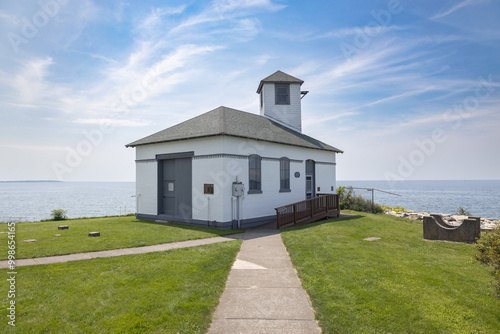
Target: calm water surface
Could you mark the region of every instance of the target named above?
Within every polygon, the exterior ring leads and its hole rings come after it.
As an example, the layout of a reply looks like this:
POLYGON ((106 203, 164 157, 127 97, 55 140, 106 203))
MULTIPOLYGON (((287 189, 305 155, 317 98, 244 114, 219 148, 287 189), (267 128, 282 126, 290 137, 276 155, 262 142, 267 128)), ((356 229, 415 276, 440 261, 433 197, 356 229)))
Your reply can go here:
MULTIPOLYGON (((460 206, 467 208, 472 215, 487 218, 500 219, 500 180, 481 180, 447 181, 398 181, 390 183, 386 181, 337 181, 338 185, 350 186, 364 188, 374 188, 399 194, 402 196, 397 196, 375 191, 375 202, 391 206, 402 206, 407 209, 417 211, 423 211, 431 213, 455 213, 460 206)), ((371 192, 364 190, 355 190, 364 197, 371 198, 371 192)))
POLYGON ((51 211, 55 209, 62 209, 67 210, 67 216, 71 218, 96 216, 115 215, 135 212, 135 188, 135 182, 10 182, 2 183, 0 185, 0 221, 20 220, 33 221, 50 218, 51 211))
MULTIPOLYGON (((0 221, 9 221, 13 220, 34 221, 50 218, 51 211, 55 209, 67 209, 67 215, 72 218, 90 216, 116 215, 135 212, 135 182, 0 182, 0 221)), ((403 196, 395 196, 380 192, 375 192, 375 202, 391 206, 402 206, 410 210, 443 213, 455 213, 460 206, 467 208, 474 215, 482 217, 500 219, 500 180, 494 181, 401 181, 390 183, 383 181, 338 181, 337 185, 379 189, 397 193, 403 196)), ((356 190, 360 194, 371 199, 371 193, 365 190, 356 190)))

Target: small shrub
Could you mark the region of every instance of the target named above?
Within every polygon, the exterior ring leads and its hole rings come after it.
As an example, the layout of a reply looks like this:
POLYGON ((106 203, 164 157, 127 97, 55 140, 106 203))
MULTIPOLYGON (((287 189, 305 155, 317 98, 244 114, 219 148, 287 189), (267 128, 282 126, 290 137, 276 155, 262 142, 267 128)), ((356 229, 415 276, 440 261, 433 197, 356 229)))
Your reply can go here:
POLYGON ((51 212, 52 220, 56 221, 63 220, 67 219, 68 217, 66 215, 67 211, 62 209, 56 209, 51 212))
POLYGON ((339 186, 336 191, 339 196, 339 205, 341 210, 345 209, 349 209, 351 205, 352 199, 354 196, 354 190, 351 188, 347 188, 344 186, 339 186))
POLYGON ((382 206, 380 204, 374 203, 372 208, 372 204, 371 200, 367 199, 366 199, 360 195, 357 196, 353 197, 352 202, 350 209, 352 210, 364 212, 381 213, 383 212, 382 206))
POLYGON ((470 212, 469 213, 468 209, 461 206, 457 209, 456 215, 457 213, 457 215, 468 216, 472 216, 470 212))
POLYGON ((396 207, 386 206, 387 205, 382 205, 382 209, 388 211, 393 211, 397 213, 402 212, 404 212, 408 210, 401 206, 396 207))
POLYGON ((350 209, 352 210, 365 212, 367 208, 371 207, 371 201, 370 203, 360 195, 353 197, 352 203, 350 209))
POLYGON ((381 213, 383 212, 382 206, 374 202, 372 209, 372 204, 371 200, 363 198, 361 195, 355 196, 354 192, 352 188, 347 188, 344 186, 339 186, 337 189, 337 193, 339 196, 339 205, 341 210, 351 210, 364 212, 381 213))
POLYGON ((481 237, 475 246, 479 253, 480 254, 475 255, 475 260, 483 264, 493 266, 493 270, 492 275, 494 276, 494 280, 491 282, 494 288, 495 293, 496 297, 500 298, 500 226, 498 226, 489 233, 482 233, 481 237))
POLYGON ((381 213, 385 212, 384 211, 381 205, 377 203, 374 203, 373 207, 371 211, 371 212, 376 214, 381 213))

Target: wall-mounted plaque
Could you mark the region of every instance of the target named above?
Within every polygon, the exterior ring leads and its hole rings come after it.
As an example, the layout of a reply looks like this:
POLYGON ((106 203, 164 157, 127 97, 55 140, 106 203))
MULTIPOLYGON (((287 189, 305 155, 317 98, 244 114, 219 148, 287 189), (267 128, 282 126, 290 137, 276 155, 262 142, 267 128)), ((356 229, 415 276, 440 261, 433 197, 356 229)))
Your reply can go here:
POLYGON ((204 194, 209 194, 213 195, 214 193, 214 184, 204 184, 204 194))

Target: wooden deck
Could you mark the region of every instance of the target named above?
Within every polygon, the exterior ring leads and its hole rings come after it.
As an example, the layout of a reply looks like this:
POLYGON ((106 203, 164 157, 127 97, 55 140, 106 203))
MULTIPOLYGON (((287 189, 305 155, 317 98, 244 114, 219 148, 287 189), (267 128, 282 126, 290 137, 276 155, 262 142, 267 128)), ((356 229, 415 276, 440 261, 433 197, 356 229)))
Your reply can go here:
POLYGON ((307 224, 331 216, 339 216, 340 212, 339 205, 339 199, 337 194, 318 194, 318 197, 313 198, 299 202, 276 208, 276 223, 277 229, 284 227, 307 224))

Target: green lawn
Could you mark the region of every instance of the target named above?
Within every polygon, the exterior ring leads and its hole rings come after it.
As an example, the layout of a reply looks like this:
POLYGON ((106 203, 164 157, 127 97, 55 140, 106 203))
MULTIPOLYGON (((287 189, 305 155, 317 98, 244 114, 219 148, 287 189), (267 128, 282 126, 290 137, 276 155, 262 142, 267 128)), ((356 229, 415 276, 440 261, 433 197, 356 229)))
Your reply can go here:
POLYGON ((162 252, 55 264, 23 267, 17 268, 16 291, 16 328, 7 325, 7 270, 0 270, 0 290, 2 294, 0 298, 0 332, 7 333, 206 333, 223 290, 232 264, 241 245, 241 240, 162 252))
POLYGON ((490 269, 472 261, 475 251, 473 245, 467 244, 423 240, 421 222, 384 215, 356 213, 353 217, 330 220, 283 230, 281 235, 293 262, 312 301, 317 317, 324 333, 500 333, 500 300, 492 296, 490 269), (381 237, 376 241, 363 241, 369 237, 381 237))
MULTIPOLYGON (((73 219, 61 221, 27 222, 16 224, 16 258, 28 258, 105 250, 130 247, 134 247, 219 236, 242 232, 242 230, 223 230, 168 223, 157 223, 152 221, 138 220, 133 216, 120 216, 118 217, 111 217, 80 219, 73 219), (101 233, 101 237, 88 237, 88 232, 97 231, 101 233), (57 230, 59 225, 69 225, 69 230, 57 230), (22 240, 36 239, 38 241, 27 243, 22 240)), ((7 256, 7 234, 3 233, 0 236, 0 260, 5 260, 7 256)), ((0 224, 0 231, 7 231, 7 224, 0 224)))

